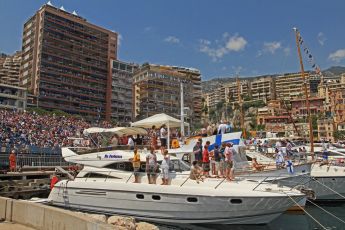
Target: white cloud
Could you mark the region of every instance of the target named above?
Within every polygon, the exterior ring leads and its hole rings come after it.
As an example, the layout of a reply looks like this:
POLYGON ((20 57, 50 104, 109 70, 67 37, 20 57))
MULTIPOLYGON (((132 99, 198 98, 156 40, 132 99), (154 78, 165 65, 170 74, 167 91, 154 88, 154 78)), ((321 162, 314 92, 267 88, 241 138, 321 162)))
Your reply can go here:
POLYGON ((264 52, 268 52, 272 54, 274 54, 276 50, 277 50, 281 48, 282 48, 281 43, 276 41, 272 41, 274 42, 265 42, 264 45, 263 50, 264 52))
POLYGON ((264 42, 262 49, 258 51, 256 57, 259 57, 263 55, 268 53, 271 54, 275 54, 277 50, 281 50, 282 49, 285 55, 288 56, 290 53, 290 49, 291 48, 287 47, 284 48, 281 42, 277 41, 274 41, 270 42, 264 42))
POLYGON ((165 41, 165 42, 177 44, 178 43, 180 43, 180 39, 174 36, 169 36, 163 40, 165 41))
POLYGON ((317 36, 317 39, 320 45, 323 46, 326 40, 327 40, 322 32, 319 32, 317 36))
POLYGON ((227 41, 226 46, 226 48, 230 51, 236 51, 236 52, 240 51, 244 49, 247 43, 247 41, 242 37, 238 37, 240 36, 236 35, 232 37, 227 41))
POLYGON ((199 51, 206 54, 211 57, 212 61, 217 61, 230 52, 238 52, 244 50, 248 42, 242 37, 236 34, 234 36, 230 36, 227 32, 223 34, 222 39, 221 41, 217 39, 217 40, 214 41, 216 47, 212 46, 212 42, 208 40, 202 39, 199 40, 199 51))
POLYGON ((343 59, 345 58, 345 49, 340 49, 336 51, 335 52, 330 54, 328 58, 332 60, 332 61, 339 62, 343 59))

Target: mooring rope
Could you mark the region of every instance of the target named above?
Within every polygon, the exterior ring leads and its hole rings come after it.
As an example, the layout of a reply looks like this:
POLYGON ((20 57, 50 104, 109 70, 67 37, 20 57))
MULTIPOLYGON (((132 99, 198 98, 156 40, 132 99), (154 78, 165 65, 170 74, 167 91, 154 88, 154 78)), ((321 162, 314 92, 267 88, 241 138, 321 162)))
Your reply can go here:
POLYGON ((318 179, 313 178, 313 180, 325 187, 329 189, 329 190, 333 192, 344 199, 345 199, 345 196, 336 191, 324 184, 317 180, 318 179))
POLYGON ((312 219, 325 230, 327 230, 327 228, 323 225, 315 218, 309 213, 301 206, 288 194, 284 192, 284 194, 286 194, 298 207, 302 210, 312 219))
POLYGON ((307 201, 319 208, 325 212, 341 222, 345 224, 345 221, 333 214, 320 206, 313 202, 308 199, 307 201))

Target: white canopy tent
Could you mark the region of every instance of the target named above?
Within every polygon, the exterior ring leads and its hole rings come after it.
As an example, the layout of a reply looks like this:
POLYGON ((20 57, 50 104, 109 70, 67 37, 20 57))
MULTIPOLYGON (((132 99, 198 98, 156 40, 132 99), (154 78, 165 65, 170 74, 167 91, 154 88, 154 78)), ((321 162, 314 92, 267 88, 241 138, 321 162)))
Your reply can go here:
POLYGON ((146 135, 147 133, 147 131, 145 129, 137 127, 122 127, 108 128, 90 127, 92 128, 85 129, 83 133, 86 135, 96 133, 113 133, 119 135, 135 135, 137 134, 142 135, 146 135))
MULTIPOLYGON (((163 125, 164 124, 166 125, 168 130, 168 134, 167 147, 170 148, 170 128, 174 128, 181 127, 181 121, 175 118, 163 113, 159 114, 157 114, 139 121, 132 123, 131 126, 133 127, 152 128, 153 124, 154 125, 157 127, 159 127, 163 125)), ((185 126, 189 126, 189 124, 185 122, 184 123, 185 126)))

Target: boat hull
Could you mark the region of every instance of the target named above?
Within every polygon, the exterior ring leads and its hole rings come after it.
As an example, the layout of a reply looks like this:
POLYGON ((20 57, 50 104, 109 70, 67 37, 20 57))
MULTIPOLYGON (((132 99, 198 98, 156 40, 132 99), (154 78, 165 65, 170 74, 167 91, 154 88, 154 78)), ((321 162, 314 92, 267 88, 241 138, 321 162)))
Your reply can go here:
POLYGON ((315 163, 312 168, 311 175, 312 179, 309 185, 309 187, 315 191, 316 200, 321 201, 345 201, 345 166, 326 165, 322 165, 315 163))
MULTIPOLYGON (((225 224, 267 224, 276 218, 295 203, 284 195, 272 197, 220 196, 208 196, 168 193, 169 189, 167 185, 162 191, 157 190, 157 185, 150 185, 152 188, 152 192, 145 192, 126 189, 127 190, 118 190, 114 189, 110 190, 102 189, 102 183, 97 182, 91 183, 84 183, 83 188, 72 181, 65 184, 58 184, 52 191, 49 197, 50 204, 70 209, 113 215, 125 215, 132 216, 138 219, 166 223, 186 223, 191 224, 202 223, 225 224), (188 198, 197 198, 197 202, 189 202, 188 198), (142 197, 138 200, 138 194, 142 197)), ((292 198, 298 202, 304 198, 304 196, 296 196, 292 198)))

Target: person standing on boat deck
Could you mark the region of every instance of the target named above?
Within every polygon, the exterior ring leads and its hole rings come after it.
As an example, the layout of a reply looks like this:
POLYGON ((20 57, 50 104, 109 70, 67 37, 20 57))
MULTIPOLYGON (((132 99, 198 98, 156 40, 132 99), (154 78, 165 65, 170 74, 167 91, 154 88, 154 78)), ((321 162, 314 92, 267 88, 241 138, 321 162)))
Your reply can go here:
POLYGON ((220 134, 225 134, 226 130, 226 125, 224 121, 221 121, 220 126, 219 124, 217 133, 220 134))
POLYGON ((201 144, 202 143, 198 140, 193 148, 193 151, 194 159, 191 159, 191 162, 195 161, 199 162, 201 159, 200 160, 200 155, 201 147, 200 149, 201 144))
POLYGON ((217 177, 219 177, 219 175, 222 175, 220 171, 220 162, 221 158, 220 154, 221 155, 219 150, 219 146, 216 144, 215 144, 213 152, 214 164, 215 170, 213 171, 215 171, 214 175, 217 177))
POLYGON ((211 176, 209 175, 210 167, 210 157, 209 153, 208 148, 210 144, 210 143, 211 142, 207 141, 204 147, 204 149, 202 155, 202 164, 204 175, 206 175, 206 177, 207 177, 211 176))
POLYGON ((135 179, 134 183, 140 183, 139 180, 140 163, 140 155, 137 148, 135 148, 134 151, 134 156, 132 162, 133 167, 134 171, 134 175, 135 179))
POLYGON ((150 151, 151 152, 147 154, 146 159, 146 170, 148 178, 148 183, 151 184, 156 184, 156 173, 158 168, 157 167, 157 157, 155 152, 153 148, 151 148, 150 151))
POLYGON ((226 146, 224 153, 225 157, 225 178, 230 181, 232 180, 232 176, 231 174, 233 166, 233 154, 230 147, 231 147, 231 144, 229 143, 227 143, 226 146))
POLYGON ((163 149, 167 147, 167 138, 168 132, 167 132, 165 124, 164 123, 161 127, 160 132, 161 150, 163 153, 163 149))
POLYGON ((287 139, 286 152, 289 157, 291 157, 293 155, 292 150, 292 145, 290 141, 288 140, 287 139))
POLYGON ((223 142, 219 151, 219 155, 220 159, 219 166, 220 176, 224 177, 225 173, 225 158, 224 151, 225 153, 226 144, 227 143, 223 142))
POLYGON ((276 168, 279 169, 283 168, 284 160, 283 151, 282 153, 281 147, 278 151, 278 153, 276 155, 276 168))
POLYGON ((231 133, 232 129, 231 131, 231 124, 229 120, 227 123, 226 121, 226 133, 231 133))
POLYGON ((322 140, 322 161, 321 165, 328 164, 328 158, 329 154, 327 150, 327 145, 324 140, 323 138, 322 140))
POLYGON ((213 128, 210 122, 207 127, 207 136, 212 136, 213 134, 213 128))
POLYGON ((149 136, 150 136, 151 144, 151 146, 155 149, 157 149, 157 136, 156 127, 157 126, 153 125, 149 136))
POLYGON ((135 145, 134 140, 132 135, 131 134, 128 138, 127 146, 128 145, 130 149, 130 150, 134 150, 135 145))
POLYGON ((162 184, 160 185, 168 185, 169 179, 169 171, 170 159, 170 155, 168 154, 168 150, 164 150, 163 155, 163 159, 161 164, 162 176, 162 184))
POLYGON ((211 171, 211 175, 215 175, 214 176, 216 175, 216 170, 214 156, 214 150, 210 151, 209 151, 210 167, 211 171))
POLYGON ((280 140, 277 141, 275 146, 278 150, 279 152, 281 150, 282 144, 280 140))

